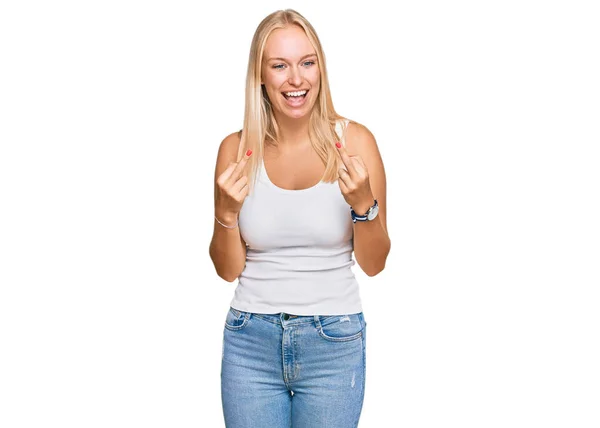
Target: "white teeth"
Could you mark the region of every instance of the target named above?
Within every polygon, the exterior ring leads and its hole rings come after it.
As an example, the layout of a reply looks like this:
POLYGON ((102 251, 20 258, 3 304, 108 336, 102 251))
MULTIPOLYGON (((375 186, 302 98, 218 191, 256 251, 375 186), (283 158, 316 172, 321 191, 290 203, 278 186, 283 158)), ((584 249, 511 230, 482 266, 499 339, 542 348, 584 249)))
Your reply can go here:
POLYGON ((288 96, 293 96, 295 97, 304 95, 308 92, 305 90, 301 91, 291 92, 286 92, 285 95, 288 96))

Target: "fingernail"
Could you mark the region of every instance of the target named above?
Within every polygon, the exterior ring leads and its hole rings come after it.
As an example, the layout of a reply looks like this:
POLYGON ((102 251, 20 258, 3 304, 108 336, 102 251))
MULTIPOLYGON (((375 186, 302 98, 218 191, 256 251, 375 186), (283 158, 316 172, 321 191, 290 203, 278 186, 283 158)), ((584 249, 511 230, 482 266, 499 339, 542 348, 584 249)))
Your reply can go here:
POLYGON ((336 146, 337 148, 341 148, 342 147, 340 142, 336 142, 336 146))
POLYGON ((252 154, 252 150, 249 149, 246 153, 246 156, 250 156, 252 154))

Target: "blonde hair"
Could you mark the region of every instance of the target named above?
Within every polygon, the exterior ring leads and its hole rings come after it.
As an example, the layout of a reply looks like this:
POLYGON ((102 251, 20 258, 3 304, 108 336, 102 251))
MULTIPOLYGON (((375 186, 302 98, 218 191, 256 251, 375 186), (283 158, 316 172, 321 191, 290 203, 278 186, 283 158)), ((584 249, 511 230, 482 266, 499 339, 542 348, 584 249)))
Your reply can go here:
POLYGON ((253 37, 250 50, 246 82, 245 112, 242 133, 237 157, 238 162, 249 148, 253 153, 248 162, 247 167, 250 191, 255 183, 258 169, 264 157, 264 143, 267 138, 273 141, 278 141, 278 127, 266 91, 261 85, 261 77, 263 54, 267 39, 273 30, 295 25, 303 29, 314 49, 317 56, 320 74, 320 88, 317 99, 310 114, 309 123, 309 136, 311 144, 323 162, 326 167, 323 181, 332 182, 338 178, 338 170, 341 165, 341 160, 335 144, 342 136, 337 134, 335 130, 336 121, 344 118, 336 113, 332 102, 323 49, 315 30, 307 20, 297 12, 291 9, 277 11, 264 18, 257 28, 253 37))

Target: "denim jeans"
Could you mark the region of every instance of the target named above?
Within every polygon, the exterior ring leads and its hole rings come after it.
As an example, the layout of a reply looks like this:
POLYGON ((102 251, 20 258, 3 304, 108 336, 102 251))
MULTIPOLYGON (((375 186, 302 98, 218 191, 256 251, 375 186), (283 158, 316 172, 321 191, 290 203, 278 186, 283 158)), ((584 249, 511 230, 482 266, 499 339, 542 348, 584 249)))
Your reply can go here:
POLYGON ((356 314, 296 316, 283 313, 271 314, 251 313, 230 308, 225 319, 221 371, 221 395, 226 428, 357 428, 364 398, 366 365, 366 322, 362 312, 356 314))

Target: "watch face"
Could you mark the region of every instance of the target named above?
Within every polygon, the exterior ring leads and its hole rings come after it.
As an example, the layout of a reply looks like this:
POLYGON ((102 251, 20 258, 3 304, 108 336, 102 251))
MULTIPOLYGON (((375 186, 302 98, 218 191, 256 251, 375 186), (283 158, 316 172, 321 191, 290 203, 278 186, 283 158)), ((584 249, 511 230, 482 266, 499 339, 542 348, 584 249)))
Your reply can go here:
POLYGON ((373 207, 372 208, 369 212, 367 217, 369 221, 373 220, 378 214, 379 206, 377 205, 373 207))

